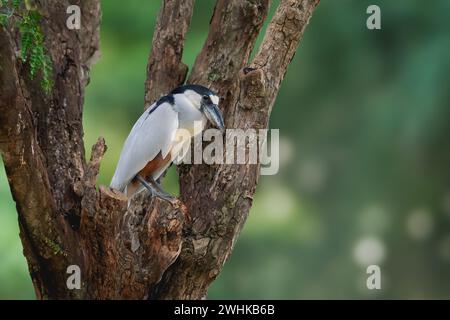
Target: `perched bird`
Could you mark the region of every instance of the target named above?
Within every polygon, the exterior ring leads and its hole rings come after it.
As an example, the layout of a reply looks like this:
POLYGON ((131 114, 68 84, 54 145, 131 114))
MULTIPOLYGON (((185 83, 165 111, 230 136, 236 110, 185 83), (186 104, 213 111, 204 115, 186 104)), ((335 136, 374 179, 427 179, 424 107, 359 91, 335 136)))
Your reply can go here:
POLYGON ((145 189, 150 191, 151 195, 173 203, 176 199, 164 192, 156 181, 173 162, 180 162, 184 155, 179 153, 187 150, 186 145, 190 144, 192 137, 202 132, 208 121, 214 126, 222 131, 224 130, 224 122, 218 106, 219 96, 207 88, 199 85, 184 85, 175 89, 167 95, 161 98, 147 109, 135 123, 124 144, 110 187, 125 193, 129 197, 145 189), (194 125, 196 121, 201 124, 200 132, 194 131, 194 125))

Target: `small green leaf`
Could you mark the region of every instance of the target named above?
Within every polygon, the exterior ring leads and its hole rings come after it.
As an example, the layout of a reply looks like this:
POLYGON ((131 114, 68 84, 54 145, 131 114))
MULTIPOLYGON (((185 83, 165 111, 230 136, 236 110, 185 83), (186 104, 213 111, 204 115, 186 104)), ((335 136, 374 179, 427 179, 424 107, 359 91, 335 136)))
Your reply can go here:
POLYGON ((15 9, 18 9, 22 1, 20 0, 12 0, 12 4, 15 9))
POLYGON ((47 94, 53 86, 53 81, 51 80, 52 72, 52 62, 45 47, 44 38, 39 24, 41 17, 38 11, 29 10, 20 23, 19 28, 21 35, 21 58, 24 62, 27 61, 30 67, 30 78, 33 80, 40 71, 42 76, 41 82, 41 86, 47 94))
POLYGON ((28 63, 30 72, 30 78, 33 79, 40 73, 41 87, 47 93, 53 88, 52 72, 52 61, 45 47, 45 41, 40 25, 41 19, 41 15, 37 9, 33 6, 31 1, 27 0, 0 0, 0 25, 6 26, 9 20, 12 26, 19 29, 21 40, 21 48, 20 57, 22 61, 28 63), (22 6, 23 2, 26 5, 22 6))
POLYGON ((8 17, 6 14, 2 13, 0 13, 0 25, 4 27, 6 27, 7 23, 8 17))

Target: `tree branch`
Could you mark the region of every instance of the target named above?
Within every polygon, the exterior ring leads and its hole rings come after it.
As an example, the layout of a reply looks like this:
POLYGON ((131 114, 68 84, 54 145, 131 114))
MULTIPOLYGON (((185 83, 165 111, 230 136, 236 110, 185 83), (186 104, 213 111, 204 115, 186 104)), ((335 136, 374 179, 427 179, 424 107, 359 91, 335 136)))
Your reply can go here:
POLYGON ((188 82, 210 86, 217 91, 222 98, 221 105, 223 110, 227 110, 229 105, 231 105, 230 97, 234 97, 234 88, 237 72, 246 65, 255 44, 256 39, 267 15, 270 0, 258 0, 254 1, 246 0, 218 0, 216 4, 210 24, 209 33, 206 41, 199 55, 198 55, 188 82))
MULTIPOLYGON (((264 105, 260 106, 268 111, 267 120, 272 108, 280 86, 289 65, 295 54, 306 27, 308 24, 313 12, 320 0, 282 0, 277 10, 269 25, 262 44, 249 69, 251 71, 245 75, 249 78, 244 82, 252 86, 246 86, 247 97, 251 97, 254 92, 259 92, 263 91, 267 99, 264 105)), ((258 109, 254 104, 254 99, 244 99, 241 106, 245 109, 249 108, 258 109)), ((267 127, 267 122, 260 122, 266 125, 267 127)))
POLYGON ((147 78, 145 86, 145 106, 148 107, 162 95, 172 90, 184 82, 189 68, 182 62, 182 57, 185 37, 189 27, 193 12, 194 4, 194 0, 164 0, 158 18, 153 38, 152 49, 148 62, 147 73, 147 78))

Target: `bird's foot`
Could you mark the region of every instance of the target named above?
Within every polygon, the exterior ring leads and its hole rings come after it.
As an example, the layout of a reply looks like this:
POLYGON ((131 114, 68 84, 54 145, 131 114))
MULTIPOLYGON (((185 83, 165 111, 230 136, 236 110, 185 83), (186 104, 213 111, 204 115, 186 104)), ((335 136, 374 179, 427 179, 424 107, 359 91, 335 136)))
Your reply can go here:
POLYGON ((166 193, 162 193, 158 191, 154 190, 154 192, 152 195, 162 200, 167 202, 174 207, 178 208, 181 201, 177 198, 170 195, 166 193))
POLYGON ((169 203, 173 208, 180 209, 183 214, 189 223, 191 220, 187 207, 178 198, 171 195, 165 192, 158 183, 157 183, 151 178, 147 181, 138 175, 137 178, 150 193, 151 197, 156 197, 160 199, 169 203))

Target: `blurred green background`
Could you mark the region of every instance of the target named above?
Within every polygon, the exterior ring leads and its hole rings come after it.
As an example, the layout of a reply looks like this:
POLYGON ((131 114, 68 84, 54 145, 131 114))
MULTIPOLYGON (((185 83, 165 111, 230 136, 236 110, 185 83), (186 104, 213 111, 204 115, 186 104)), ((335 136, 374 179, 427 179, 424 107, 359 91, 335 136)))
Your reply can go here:
MULTIPOLYGON (((314 15, 285 79, 272 114, 270 126, 281 130, 281 167, 278 176, 262 176, 249 218, 231 257, 209 291, 209 298, 339 299, 346 298, 450 298, 450 151, 448 139, 450 132, 450 1, 438 0, 426 5, 420 0, 374 1, 348 0, 323 0, 314 15), (379 4, 382 11, 382 31, 371 31, 366 28, 366 7, 371 4, 379 4), (381 265, 382 290, 366 289, 366 267, 371 264, 381 265)), ((87 151, 99 136, 105 136, 109 148, 101 167, 100 183, 109 184, 123 143, 132 125, 142 111, 147 60, 160 1, 102 1, 101 60, 94 66, 86 95, 84 122, 86 147, 87 151)), ((35 298, 18 234, 17 218, 2 164, 0 178, 0 298, 35 298)), ((214 1, 198 0, 184 53, 184 61, 191 66, 206 37, 214 1)), ((176 171, 172 168, 164 183, 170 191, 177 192, 176 171)), ((272 14, 277 1, 273 1, 272 14)))

